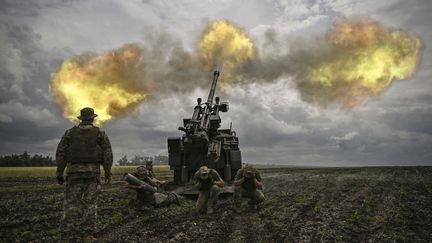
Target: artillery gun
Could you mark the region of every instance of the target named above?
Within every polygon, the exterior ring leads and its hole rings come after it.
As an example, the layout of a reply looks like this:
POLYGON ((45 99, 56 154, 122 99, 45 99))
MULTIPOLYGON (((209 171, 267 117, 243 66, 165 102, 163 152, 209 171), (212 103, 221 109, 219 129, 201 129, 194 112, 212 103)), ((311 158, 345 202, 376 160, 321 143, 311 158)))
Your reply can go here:
POLYGON ((192 117, 183 119, 183 127, 178 127, 179 130, 184 132, 183 137, 172 138, 168 138, 168 148, 170 169, 174 171, 174 183, 184 185, 188 183, 198 169, 203 165, 215 169, 227 183, 231 182, 237 171, 242 166, 241 152, 239 148, 239 140, 232 128, 232 122, 229 129, 220 129, 221 119, 219 113, 229 111, 229 106, 228 102, 220 102, 219 97, 214 97, 218 79, 220 74, 219 70, 215 70, 213 74, 213 79, 207 101, 203 103, 201 98, 197 98, 197 104, 194 108, 192 117))

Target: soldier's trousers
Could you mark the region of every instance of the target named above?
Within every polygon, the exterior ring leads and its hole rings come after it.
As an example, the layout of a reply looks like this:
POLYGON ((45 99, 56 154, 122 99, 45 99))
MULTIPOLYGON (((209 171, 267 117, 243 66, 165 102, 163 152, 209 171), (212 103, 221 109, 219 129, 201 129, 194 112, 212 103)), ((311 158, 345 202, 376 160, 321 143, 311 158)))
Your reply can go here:
POLYGON ((87 236, 91 236, 96 230, 97 216, 97 203, 101 188, 99 177, 85 178, 71 178, 69 177, 67 181, 65 192, 64 209, 60 226, 61 238, 64 239, 79 239, 87 236))
POLYGON ((209 190, 203 191, 199 191, 199 194, 198 199, 196 203, 196 207, 198 211, 198 212, 203 213, 207 211, 208 209, 212 208, 216 205, 217 201, 220 191, 220 187, 216 186, 218 185, 213 185, 209 190))
POLYGON ((257 204, 262 203, 265 199, 264 195, 262 191, 263 190, 258 190, 256 189, 252 191, 248 191, 246 190, 241 186, 235 186, 234 195, 234 203, 236 207, 240 207, 241 205, 242 198, 249 198, 251 204, 257 204))

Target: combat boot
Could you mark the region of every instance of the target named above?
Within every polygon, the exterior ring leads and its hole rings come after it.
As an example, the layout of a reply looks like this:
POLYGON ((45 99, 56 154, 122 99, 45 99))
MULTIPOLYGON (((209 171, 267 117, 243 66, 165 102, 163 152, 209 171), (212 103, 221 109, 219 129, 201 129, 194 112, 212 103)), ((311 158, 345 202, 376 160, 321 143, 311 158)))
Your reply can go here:
POLYGON ((174 193, 169 193, 168 196, 171 204, 172 203, 179 205, 181 204, 181 200, 183 199, 182 196, 178 195, 180 194, 174 193))

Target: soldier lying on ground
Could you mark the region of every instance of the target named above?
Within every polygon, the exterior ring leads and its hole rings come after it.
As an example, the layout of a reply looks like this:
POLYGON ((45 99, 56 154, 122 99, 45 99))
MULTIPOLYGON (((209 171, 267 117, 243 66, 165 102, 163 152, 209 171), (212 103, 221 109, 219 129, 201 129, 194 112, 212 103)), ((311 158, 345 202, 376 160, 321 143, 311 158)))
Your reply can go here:
POLYGON ((132 189, 136 190, 136 200, 131 200, 131 206, 135 206, 136 208, 144 210, 153 208, 162 207, 166 207, 174 203, 176 204, 180 204, 180 196, 174 193, 161 193, 156 191, 155 187, 160 186, 160 183, 153 179, 148 176, 149 174, 148 170, 144 166, 140 166, 136 168, 136 171, 131 174, 141 181, 145 182, 145 184, 139 185, 127 184, 126 187, 132 189))
POLYGON ((209 169, 207 166, 203 166, 194 174, 194 184, 199 192, 198 201, 197 199, 196 207, 199 213, 205 213, 210 214, 214 212, 214 205, 215 207, 220 192, 220 188, 224 186, 224 183, 217 171, 213 169, 209 169))
POLYGON ((145 166, 148 171, 149 172, 148 177, 154 180, 155 180, 155 181, 158 185, 158 187, 163 186, 167 183, 166 182, 165 180, 160 180, 155 177, 153 169, 153 161, 146 161, 146 162, 145 166))
POLYGON ((263 202, 265 199, 264 195, 262 191, 263 187, 262 180, 260 174, 257 169, 250 165, 246 165, 237 172, 234 183, 235 188, 234 193, 234 201, 235 211, 239 213, 241 205, 242 197, 250 199, 249 203, 253 209, 257 209, 259 204, 263 202))

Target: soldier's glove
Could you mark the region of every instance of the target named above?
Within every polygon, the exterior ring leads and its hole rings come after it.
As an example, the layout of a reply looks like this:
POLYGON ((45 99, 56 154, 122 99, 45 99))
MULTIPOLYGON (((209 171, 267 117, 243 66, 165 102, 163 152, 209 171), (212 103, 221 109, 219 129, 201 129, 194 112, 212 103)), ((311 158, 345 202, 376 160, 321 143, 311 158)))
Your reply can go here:
POLYGON ((58 176, 56 177, 57 179, 58 184, 62 185, 64 182, 65 181, 63 176, 58 176))

